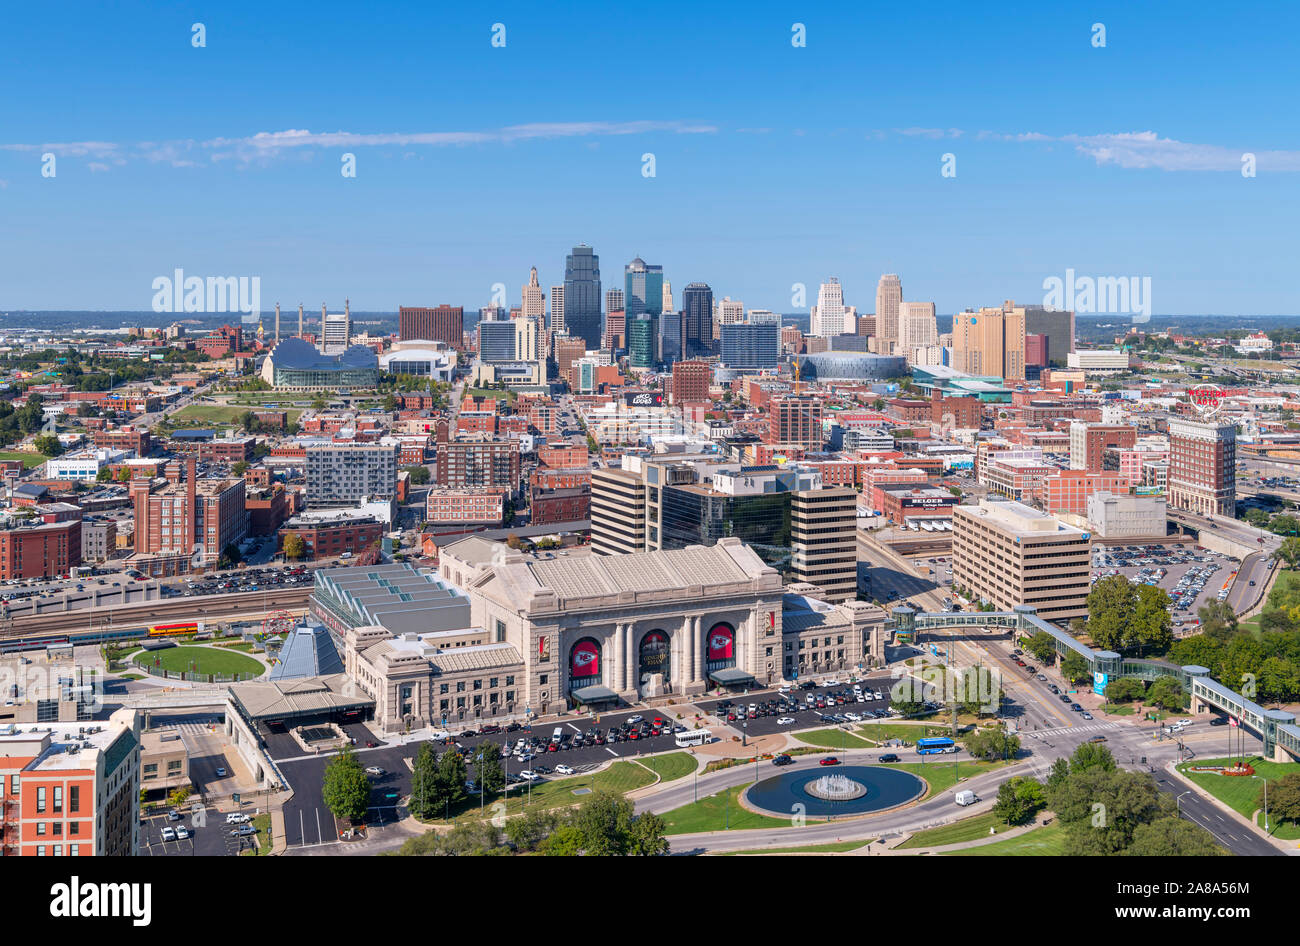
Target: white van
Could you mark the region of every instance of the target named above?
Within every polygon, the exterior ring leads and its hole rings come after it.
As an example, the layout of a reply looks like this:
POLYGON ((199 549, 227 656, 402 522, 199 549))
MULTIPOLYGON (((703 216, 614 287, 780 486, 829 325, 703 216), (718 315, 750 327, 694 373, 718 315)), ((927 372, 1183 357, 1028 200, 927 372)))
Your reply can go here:
POLYGON ((563 731, 562 727, 556 727, 553 732, 551 739, 551 743, 558 743, 562 741, 562 737, 563 731))
POLYGON ((956 793, 955 798, 955 802, 960 806, 966 806, 974 804, 978 799, 974 792, 969 790, 965 790, 956 793))

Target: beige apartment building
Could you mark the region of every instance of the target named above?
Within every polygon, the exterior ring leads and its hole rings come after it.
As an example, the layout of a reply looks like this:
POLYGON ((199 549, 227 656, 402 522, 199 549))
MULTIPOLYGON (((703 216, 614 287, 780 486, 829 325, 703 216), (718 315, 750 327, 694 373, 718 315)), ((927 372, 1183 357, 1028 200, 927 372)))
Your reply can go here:
POLYGON ((977 599, 991 602, 998 610, 1007 611, 1018 605, 1033 605, 1040 617, 1064 626, 1074 618, 1087 616, 1086 598, 1090 590, 1090 535, 1019 502, 983 500, 976 506, 957 506, 953 516, 953 582, 977 599))

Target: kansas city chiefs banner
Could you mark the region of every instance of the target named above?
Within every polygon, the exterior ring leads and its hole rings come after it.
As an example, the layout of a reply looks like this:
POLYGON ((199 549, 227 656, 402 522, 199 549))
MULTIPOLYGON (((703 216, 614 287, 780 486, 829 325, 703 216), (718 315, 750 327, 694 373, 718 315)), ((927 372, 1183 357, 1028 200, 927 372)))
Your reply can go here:
POLYGON ((599 646, 592 640, 583 640, 574 645, 571 651, 571 676, 576 677, 596 676, 600 673, 600 662, 599 646))
POLYGON ((734 632, 728 625, 718 624, 710 631, 708 641, 708 659, 711 661, 732 659, 734 646, 734 632))

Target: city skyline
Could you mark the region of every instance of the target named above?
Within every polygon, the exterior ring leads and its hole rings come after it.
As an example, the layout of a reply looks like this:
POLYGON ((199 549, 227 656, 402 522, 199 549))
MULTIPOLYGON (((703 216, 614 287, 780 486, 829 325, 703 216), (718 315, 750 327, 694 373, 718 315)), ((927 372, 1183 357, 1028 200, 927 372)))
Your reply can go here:
POLYGON ((806 312, 820 283, 835 273, 849 303, 866 313, 880 273, 901 273, 914 294, 947 313, 1012 299, 1042 303, 1045 281, 1072 271, 1096 277, 1149 277, 1157 313, 1286 314, 1300 312, 1290 281, 1285 207, 1294 203, 1300 141, 1271 117, 1284 112, 1297 67, 1282 45, 1296 12, 1269 9, 1276 30, 1249 32, 1250 11, 1209 32, 1191 7, 1180 18, 1111 6, 1079 13, 1015 5, 995 12, 955 9, 943 25, 912 23, 903 11, 807 11, 805 47, 792 46, 793 16, 761 9, 745 19, 690 10, 692 29, 671 35, 628 31, 590 7, 581 64, 554 55, 574 45, 571 21, 512 4, 492 13, 411 10, 400 28, 383 22, 340 23, 293 3, 275 11, 234 3, 206 26, 206 47, 195 49, 186 17, 81 6, 56 32, 36 9, 11 11, 16 46, 0 152, 0 205, 10 226, 0 269, 0 310, 145 310, 153 278, 174 271, 260 277, 265 305, 350 296, 357 312, 447 301, 477 307, 536 264, 544 287, 559 283, 565 250, 584 242, 618 266, 638 255, 655 259, 674 286, 700 280, 754 308, 806 312), (875 30, 892 38, 873 47, 876 74, 907 76, 864 95, 854 51, 875 30), (1017 50, 1017 69, 973 71, 965 66, 970 44, 1017 50), (431 82, 418 65, 426 37, 442 37, 439 80, 431 82), (618 66, 644 54, 659 64, 653 88, 618 66), (1195 64, 1211 57, 1223 66, 1212 90, 1194 78, 1195 64), (50 69, 69 41, 85 49, 72 69, 50 69), (1093 46, 1092 25, 1106 25, 1106 46, 1093 46), (1242 176, 1245 153, 1256 157, 1257 177, 1242 176), (56 157, 56 176, 41 176, 46 153, 56 157), (350 153, 357 176, 343 178, 339 164, 350 153), (803 306, 791 302, 796 282, 809 289, 803 306), (492 26, 505 28, 505 46, 492 46, 492 26), (91 77, 110 72, 118 78, 111 90, 91 77), (522 207, 534 224, 513 225, 522 207), (921 51, 932 68, 913 68, 921 51))

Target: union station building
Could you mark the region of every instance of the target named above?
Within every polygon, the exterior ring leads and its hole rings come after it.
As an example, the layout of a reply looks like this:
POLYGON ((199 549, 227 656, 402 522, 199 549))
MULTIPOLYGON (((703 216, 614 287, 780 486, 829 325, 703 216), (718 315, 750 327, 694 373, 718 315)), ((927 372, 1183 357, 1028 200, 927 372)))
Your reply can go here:
POLYGON ((443 549, 436 574, 401 564, 319 570, 309 609, 312 619, 326 625, 349 680, 375 702, 374 717, 386 731, 458 724, 580 706, 608 707, 624 702, 688 697, 710 690, 774 685, 806 676, 881 665, 884 655, 884 612, 865 602, 826 603, 813 585, 782 585, 781 577, 738 538, 723 538, 715 546, 597 556, 587 549, 523 554, 473 536, 443 549))

